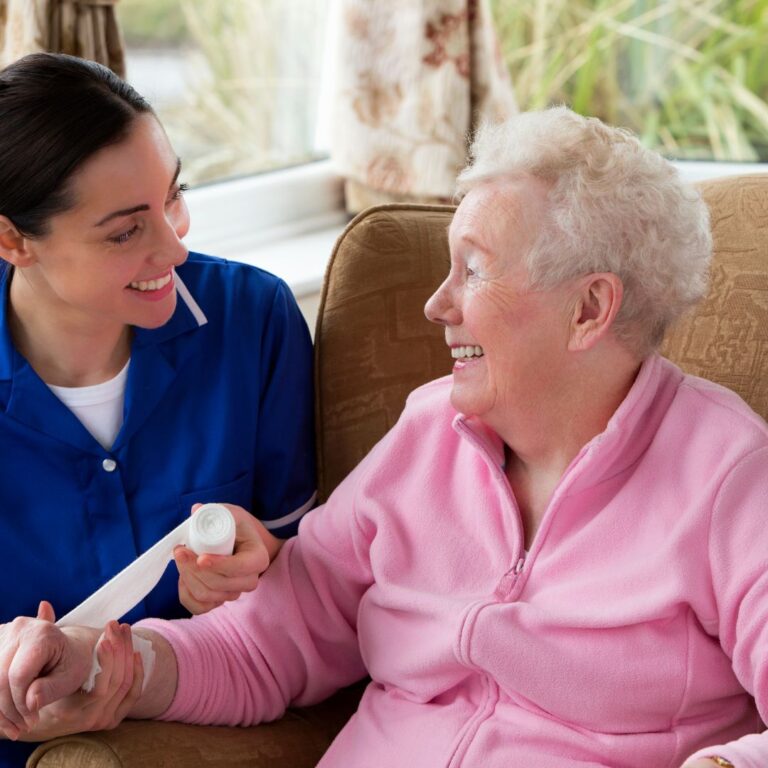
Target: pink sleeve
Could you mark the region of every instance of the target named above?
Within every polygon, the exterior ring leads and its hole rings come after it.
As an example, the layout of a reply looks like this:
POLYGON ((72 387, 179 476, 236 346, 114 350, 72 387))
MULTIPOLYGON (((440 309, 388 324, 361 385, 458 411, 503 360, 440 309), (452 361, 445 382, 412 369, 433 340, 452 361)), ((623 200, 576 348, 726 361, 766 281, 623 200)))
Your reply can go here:
POLYGON ((201 616, 179 621, 146 620, 137 625, 157 631, 171 643, 177 658, 179 674, 176 695, 162 719, 196 723, 243 725, 279 718, 289 704, 306 705, 324 699, 334 691, 364 677, 366 672, 358 647, 356 622, 359 602, 372 581, 368 553, 371 536, 362 531, 356 519, 354 499, 358 479, 374 456, 370 455, 336 490, 327 504, 307 514, 301 524, 298 536, 287 542, 254 591, 201 616))
MULTIPOLYGON (((740 462, 723 483, 713 513, 710 535, 710 556, 713 585, 718 611, 718 632, 720 644, 731 659, 734 672, 742 686, 754 697, 761 717, 768 721, 768 447, 754 452, 740 462)), ((689 760, 715 754, 728 759, 738 768, 765 768, 768 764, 768 732, 748 735, 726 744, 712 745, 698 751, 689 760)))

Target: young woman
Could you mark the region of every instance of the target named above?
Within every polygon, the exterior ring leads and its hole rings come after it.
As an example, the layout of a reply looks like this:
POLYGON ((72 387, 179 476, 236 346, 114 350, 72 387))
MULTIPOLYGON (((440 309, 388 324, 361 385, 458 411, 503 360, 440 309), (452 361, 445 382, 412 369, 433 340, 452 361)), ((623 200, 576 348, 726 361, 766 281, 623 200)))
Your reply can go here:
MULTIPOLYGON (((0 72, 0 248, 0 486, 0 570, 4 586, 0 622, 36 613, 42 597, 62 616, 189 515, 193 503, 219 501, 242 505, 254 514, 253 522, 238 520, 240 530, 258 529, 257 517, 277 538, 290 535, 314 499, 311 339, 289 289, 277 278, 255 268, 189 252, 182 242, 190 223, 179 178, 181 165, 149 104, 131 87, 101 65, 62 55, 34 54, 0 72)), ((181 579, 172 567, 145 601, 127 616, 132 621, 151 614, 170 617, 202 612, 251 588, 280 543, 267 535, 267 554, 257 535, 239 541, 232 558, 198 558, 183 548, 176 553, 181 579)))

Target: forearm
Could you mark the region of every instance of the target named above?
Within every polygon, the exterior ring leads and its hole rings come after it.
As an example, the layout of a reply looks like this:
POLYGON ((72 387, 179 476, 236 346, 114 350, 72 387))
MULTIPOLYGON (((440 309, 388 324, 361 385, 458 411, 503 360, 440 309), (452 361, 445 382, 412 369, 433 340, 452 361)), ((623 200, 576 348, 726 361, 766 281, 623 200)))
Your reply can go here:
POLYGON ((155 659, 153 670, 146 680, 139 699, 129 712, 128 717, 135 719, 152 719, 160 716, 168 709, 175 695, 178 679, 178 671, 176 657, 170 643, 159 634, 149 629, 136 628, 132 631, 140 637, 147 639, 152 643, 155 659))

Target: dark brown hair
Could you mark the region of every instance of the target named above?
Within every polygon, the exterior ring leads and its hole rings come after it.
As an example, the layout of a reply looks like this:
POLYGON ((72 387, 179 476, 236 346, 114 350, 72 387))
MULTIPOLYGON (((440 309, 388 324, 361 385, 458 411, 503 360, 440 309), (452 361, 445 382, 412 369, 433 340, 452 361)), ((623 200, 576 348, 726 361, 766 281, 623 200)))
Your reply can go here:
POLYGON ((89 157, 106 146, 118 143, 126 137, 136 116, 153 112, 150 104, 128 84, 107 68, 97 63, 62 54, 37 53, 23 57, 0 72, 0 214, 8 217, 24 236, 33 237, 45 235, 50 217, 70 208, 75 202, 68 187, 71 176, 89 157))

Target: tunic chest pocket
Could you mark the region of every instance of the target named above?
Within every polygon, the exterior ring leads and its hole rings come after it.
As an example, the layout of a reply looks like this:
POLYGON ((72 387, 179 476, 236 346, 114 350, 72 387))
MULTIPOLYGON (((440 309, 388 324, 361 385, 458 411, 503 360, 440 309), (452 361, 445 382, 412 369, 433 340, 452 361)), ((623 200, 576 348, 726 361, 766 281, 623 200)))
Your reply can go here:
POLYGON ((187 492, 179 496, 179 510, 185 517, 190 514, 192 506, 197 503, 208 503, 215 502, 231 504, 241 506, 250 512, 254 512, 253 472, 246 472, 229 482, 215 486, 187 492))

